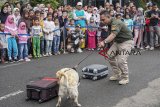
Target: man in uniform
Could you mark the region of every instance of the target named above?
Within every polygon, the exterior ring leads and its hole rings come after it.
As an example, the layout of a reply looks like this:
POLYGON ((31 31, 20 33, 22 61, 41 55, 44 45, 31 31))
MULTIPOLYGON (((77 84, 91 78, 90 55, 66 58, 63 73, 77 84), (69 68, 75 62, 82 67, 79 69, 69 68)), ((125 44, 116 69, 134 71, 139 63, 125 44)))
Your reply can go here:
POLYGON ((109 62, 111 66, 114 73, 114 75, 110 77, 110 80, 113 81, 119 80, 119 84, 122 85, 129 83, 129 76, 128 69, 127 60, 131 51, 132 45, 133 47, 132 33, 122 21, 114 19, 110 16, 109 12, 105 11, 102 11, 100 14, 101 23, 107 25, 111 27, 111 34, 103 41, 99 43, 99 47, 102 47, 106 46, 104 45, 113 41, 113 43, 111 47, 110 48, 107 53, 109 60, 109 62), (118 55, 117 53, 118 51, 118 55))

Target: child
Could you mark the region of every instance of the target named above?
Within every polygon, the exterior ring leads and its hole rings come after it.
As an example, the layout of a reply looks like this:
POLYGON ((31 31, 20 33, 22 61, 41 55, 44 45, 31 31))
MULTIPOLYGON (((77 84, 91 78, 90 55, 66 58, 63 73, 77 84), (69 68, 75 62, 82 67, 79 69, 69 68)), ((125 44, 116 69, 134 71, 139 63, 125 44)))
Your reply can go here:
MULTIPOLYGON (((40 39, 40 53, 41 55, 39 56, 45 56, 45 43, 44 34, 43 34, 40 39)), ((41 12, 40 17, 40 25, 43 31, 44 25, 44 14, 45 13, 41 12)))
POLYGON ((126 14, 125 17, 124 22, 129 29, 133 32, 133 20, 131 19, 129 14, 126 14))
MULTIPOLYGON (((6 37, 6 35, 0 34, 0 49, 1 59, 1 63, 5 63, 5 53, 7 50, 8 45, 6 37)), ((4 33, 5 25, 1 23, 0 26, 0 33, 4 33)))
POLYGON ((57 19, 55 19, 55 29, 56 31, 54 33, 54 40, 53 38, 54 46, 54 53, 55 55, 60 54, 59 50, 60 44, 60 35, 61 37, 60 31, 59 20, 57 19), (59 30, 58 31, 58 29, 59 29, 59 30))
MULTIPOLYGON (((19 50, 20 54, 19 52, 20 57, 19 55, 20 60, 18 61, 23 61, 23 57, 24 59, 24 60, 28 62, 29 61, 31 60, 28 58, 28 49, 27 42, 28 38, 31 38, 29 36, 25 35, 18 35, 19 43, 19 50)), ((25 22, 21 22, 19 25, 18 30, 18 34, 27 34, 27 30, 25 22)))
POLYGON ((93 17, 90 18, 90 23, 88 25, 89 27, 87 31, 88 39, 88 50, 94 50, 96 47, 96 28, 92 28, 92 27, 96 27, 96 24, 93 17))
POLYGON ((39 58, 40 56, 40 38, 42 35, 42 29, 39 23, 40 23, 39 19, 38 18, 34 18, 34 26, 32 26, 31 35, 32 33, 33 38, 32 38, 33 52, 33 57, 35 58, 39 58))
POLYGON ((75 34, 73 34, 71 38, 72 38, 73 44, 73 50, 74 48, 73 53, 75 50, 79 53, 83 52, 81 48, 80 47, 81 45, 84 41, 84 36, 81 29, 80 25, 77 25, 75 29, 75 34))
POLYGON ((73 48, 71 49, 72 42, 71 39, 72 35, 75 33, 75 23, 74 19, 71 19, 68 24, 68 27, 66 28, 67 30, 67 50, 70 52, 74 52, 73 48))
POLYGON ((14 19, 12 15, 9 15, 7 18, 7 19, 5 23, 5 28, 4 32, 7 33, 11 33, 6 35, 7 36, 8 46, 8 54, 9 62, 13 62, 12 57, 12 48, 13 50, 13 57, 14 61, 18 61, 17 57, 18 55, 18 51, 16 39, 15 37, 17 36, 17 27, 15 22, 14 24, 14 19))
POLYGON ((137 46, 137 48, 143 49, 143 44, 142 39, 143 41, 143 36, 144 26, 143 26, 145 21, 143 13, 143 9, 142 8, 138 8, 138 11, 136 15, 135 14, 133 21, 134 19, 134 46, 137 46))
POLYGON ((54 34, 53 30, 55 29, 55 25, 53 21, 52 20, 52 14, 50 13, 47 14, 47 19, 44 23, 44 28, 43 29, 45 36, 46 44, 45 48, 46 52, 46 56, 52 55, 52 49, 53 35, 54 34))

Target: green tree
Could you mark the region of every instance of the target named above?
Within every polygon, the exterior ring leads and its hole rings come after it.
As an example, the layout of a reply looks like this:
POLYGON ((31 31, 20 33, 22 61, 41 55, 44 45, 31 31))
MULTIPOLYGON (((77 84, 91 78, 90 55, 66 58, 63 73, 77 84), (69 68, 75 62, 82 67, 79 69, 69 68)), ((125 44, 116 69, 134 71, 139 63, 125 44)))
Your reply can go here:
POLYGON ((47 4, 52 4, 50 5, 54 8, 56 8, 60 5, 59 1, 61 0, 29 0, 31 1, 31 5, 34 6, 37 4, 42 4, 40 3, 47 4))

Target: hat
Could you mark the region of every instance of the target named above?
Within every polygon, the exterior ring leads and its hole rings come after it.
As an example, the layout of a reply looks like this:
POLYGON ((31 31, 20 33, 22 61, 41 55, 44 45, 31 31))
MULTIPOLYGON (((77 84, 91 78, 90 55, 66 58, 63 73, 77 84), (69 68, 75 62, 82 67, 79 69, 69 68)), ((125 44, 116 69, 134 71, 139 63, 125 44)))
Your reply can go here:
POLYGON ((79 2, 76 4, 82 6, 82 2, 79 2))
POLYGON ((75 26, 80 28, 80 25, 78 24, 75 26))
POLYGON ((96 7, 94 7, 93 10, 98 10, 98 8, 96 7))

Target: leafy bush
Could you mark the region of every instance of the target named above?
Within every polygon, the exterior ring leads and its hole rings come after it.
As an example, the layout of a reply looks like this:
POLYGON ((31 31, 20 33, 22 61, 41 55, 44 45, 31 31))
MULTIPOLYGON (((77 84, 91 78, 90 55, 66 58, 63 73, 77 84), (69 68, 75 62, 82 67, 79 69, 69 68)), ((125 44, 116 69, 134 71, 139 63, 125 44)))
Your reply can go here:
POLYGON ((40 3, 47 4, 52 4, 50 5, 54 8, 57 8, 58 7, 60 3, 59 4, 59 0, 30 0, 32 6, 36 6, 36 4, 42 4, 40 3))

